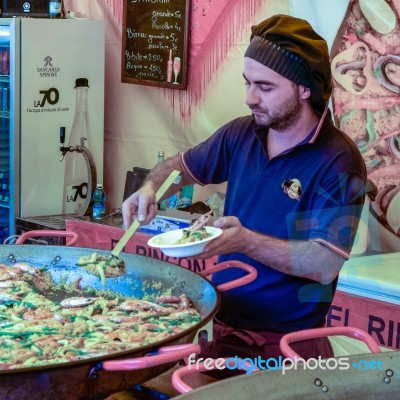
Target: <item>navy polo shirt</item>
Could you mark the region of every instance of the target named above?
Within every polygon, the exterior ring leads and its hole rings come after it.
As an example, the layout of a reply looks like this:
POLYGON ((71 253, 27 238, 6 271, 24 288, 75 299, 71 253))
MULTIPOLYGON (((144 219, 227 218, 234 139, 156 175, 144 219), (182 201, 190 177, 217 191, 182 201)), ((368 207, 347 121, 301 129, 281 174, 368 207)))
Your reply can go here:
MULTIPOLYGON (((224 215, 238 217, 244 227, 257 232, 288 240, 316 240, 346 258, 349 254, 363 203, 366 178, 365 164, 359 151, 353 141, 333 125, 328 112, 327 116, 321 118, 320 124, 301 143, 270 160, 266 148, 268 130, 256 125, 252 116, 238 118, 222 127, 206 141, 182 154, 183 163, 196 182, 202 185, 228 181, 227 186, 224 215)), ((242 287, 222 293, 222 302, 218 317, 221 321, 237 328, 283 332, 309 328, 322 325, 332 300, 336 285, 336 280, 332 284, 324 285, 306 278, 292 276, 275 270, 241 253, 234 253, 218 257, 220 261, 239 260, 255 267, 259 274, 255 281, 242 287)), ((243 276, 243 272, 235 268, 214 274, 213 283, 218 284, 243 276)))

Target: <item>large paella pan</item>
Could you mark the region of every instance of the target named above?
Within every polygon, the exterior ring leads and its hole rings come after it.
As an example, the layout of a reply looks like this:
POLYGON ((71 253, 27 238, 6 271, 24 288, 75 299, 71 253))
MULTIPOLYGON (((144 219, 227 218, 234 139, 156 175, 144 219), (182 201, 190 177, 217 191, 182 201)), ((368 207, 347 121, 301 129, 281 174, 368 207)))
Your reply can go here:
MULTIPOLYGON (((191 271, 176 265, 145 257, 126 253, 121 256, 125 263, 125 270, 123 275, 107 278, 104 286, 99 277, 75 265, 80 258, 93 252, 105 256, 109 254, 105 251, 83 248, 31 245, 1 245, 0 250, 0 263, 12 267, 19 263, 25 263, 37 268, 44 269, 55 283, 71 284, 78 281, 81 289, 89 288, 95 292, 105 290, 109 293, 116 293, 125 297, 150 298, 161 288, 168 288, 169 294, 176 296, 187 295, 200 316, 199 321, 189 328, 158 341, 127 350, 111 352, 104 355, 44 365, 0 369, 0 398, 11 400, 26 398, 42 400, 53 399, 55 395, 59 400, 76 399, 103 399, 109 394, 147 380, 163 372, 179 359, 185 356, 185 351, 193 352, 197 350, 196 345, 185 349, 186 345, 192 342, 198 330, 213 318, 218 309, 220 300, 219 291, 225 288, 217 288, 204 277, 191 271), (161 348, 165 349, 164 354, 148 356, 161 348)), ((247 265, 233 262, 228 265, 216 265, 215 270, 233 266, 247 270, 247 275, 240 285, 255 278, 255 271, 247 265)), ((58 301, 71 297, 71 293, 53 293, 52 296, 56 296, 58 301)), ((0 335, 0 342, 4 336, 0 335)))

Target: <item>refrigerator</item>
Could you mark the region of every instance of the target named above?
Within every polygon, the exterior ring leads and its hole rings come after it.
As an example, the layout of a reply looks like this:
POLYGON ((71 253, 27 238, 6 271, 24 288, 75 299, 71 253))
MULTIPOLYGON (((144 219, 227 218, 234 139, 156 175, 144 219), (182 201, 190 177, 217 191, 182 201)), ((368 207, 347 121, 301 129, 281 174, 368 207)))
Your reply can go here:
POLYGON ((60 128, 65 126, 65 145, 67 145, 74 117, 76 100, 75 83, 77 78, 85 78, 89 80, 88 99, 88 108, 92 133, 95 143, 92 151, 90 143, 84 143, 92 153, 95 163, 97 175, 97 182, 103 182, 104 122, 105 29, 103 20, 65 19, 59 20, 32 18, 0 18, 0 243, 7 237, 15 234, 15 218, 54 215, 62 214, 65 162, 61 161, 60 140, 60 128))

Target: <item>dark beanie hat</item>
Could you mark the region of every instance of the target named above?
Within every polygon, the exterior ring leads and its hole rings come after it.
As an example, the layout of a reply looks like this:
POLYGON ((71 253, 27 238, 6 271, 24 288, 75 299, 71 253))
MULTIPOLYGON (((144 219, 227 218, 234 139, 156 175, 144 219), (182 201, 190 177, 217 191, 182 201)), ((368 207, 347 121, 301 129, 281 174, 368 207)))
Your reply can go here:
POLYGON ((332 80, 328 47, 325 40, 315 32, 307 21, 286 15, 275 15, 257 25, 253 26, 249 46, 245 53, 245 57, 251 58, 273 70, 288 79, 296 83, 309 88, 311 92, 311 99, 313 106, 317 111, 322 112, 328 101, 332 91, 332 80))

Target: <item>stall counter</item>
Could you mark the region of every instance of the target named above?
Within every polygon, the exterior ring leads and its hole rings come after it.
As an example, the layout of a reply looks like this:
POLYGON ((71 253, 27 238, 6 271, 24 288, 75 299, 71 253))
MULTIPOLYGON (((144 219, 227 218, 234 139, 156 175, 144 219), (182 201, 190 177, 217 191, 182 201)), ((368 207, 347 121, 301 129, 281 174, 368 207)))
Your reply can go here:
MULTIPOLYGON (((400 350, 400 252, 368 256, 355 256, 346 261, 339 276, 337 290, 327 317, 327 326, 351 326, 360 328, 366 331, 374 337, 382 347, 395 350, 400 350)), ((79 234, 79 241, 75 246, 111 250, 122 236, 125 230, 120 227, 105 221, 101 224, 77 219, 67 219, 66 224, 66 229, 79 234)), ((152 235, 138 232, 130 240, 123 251, 154 258, 184 266, 196 272, 200 272, 212 266, 217 262, 216 257, 211 259, 194 259, 167 257, 158 249, 150 248, 146 243, 152 235)))
POLYGON ((367 256, 353 257, 346 261, 340 273, 336 293, 331 307, 327 317, 327 326, 350 326, 357 327, 366 331, 382 346, 394 350, 400 350, 400 252, 367 256))

